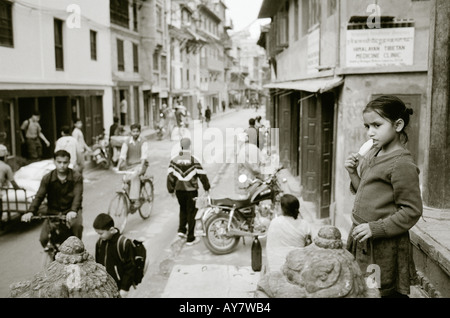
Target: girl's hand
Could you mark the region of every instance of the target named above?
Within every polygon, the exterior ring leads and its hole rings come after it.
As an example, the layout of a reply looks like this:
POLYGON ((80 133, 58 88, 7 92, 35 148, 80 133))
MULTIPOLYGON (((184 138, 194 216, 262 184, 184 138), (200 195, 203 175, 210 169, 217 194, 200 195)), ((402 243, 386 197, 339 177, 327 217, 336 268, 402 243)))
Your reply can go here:
POLYGON ((355 227, 352 232, 352 236, 353 238, 361 243, 365 241, 369 238, 372 237, 372 233, 370 229, 370 227, 368 223, 364 223, 355 227))
POLYGON ((357 154, 358 153, 351 153, 347 158, 344 165, 345 169, 351 174, 355 174, 356 172, 356 170, 359 164, 359 160, 357 154))

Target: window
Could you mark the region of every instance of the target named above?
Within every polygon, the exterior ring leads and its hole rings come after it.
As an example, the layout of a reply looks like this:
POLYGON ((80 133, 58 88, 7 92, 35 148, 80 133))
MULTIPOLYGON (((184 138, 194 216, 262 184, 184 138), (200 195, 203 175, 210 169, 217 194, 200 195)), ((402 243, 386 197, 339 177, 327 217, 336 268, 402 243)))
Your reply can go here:
POLYGON ((0 46, 13 47, 14 43, 13 44, 13 39, 12 16, 12 4, 8 1, 0 0, 0 46))
POLYGON ((162 8, 160 6, 156 6, 156 15, 157 27, 158 29, 162 29, 163 27, 163 17, 162 8))
POLYGON ((330 16, 334 14, 335 12, 336 14, 337 5, 337 1, 335 0, 329 0, 327 3, 327 15, 330 16))
POLYGON ((161 74, 167 76, 167 57, 165 56, 161 56, 161 74))
POLYGON ((55 64, 56 70, 63 70, 64 68, 63 47, 63 21, 58 19, 54 19, 54 34, 55 56, 55 64))
POLYGON ((128 4, 128 0, 110 0, 110 17, 111 23, 116 24, 122 26, 126 28, 129 28, 129 17, 128 4))
POLYGON ((320 23, 321 9, 320 2, 318 1, 313 0, 309 0, 309 19, 308 28, 310 28, 320 23))
POLYGON ((118 39, 117 40, 117 51, 118 65, 118 69, 119 71, 123 71, 125 70, 124 59, 124 44, 122 40, 118 39))
POLYGON ((138 45, 134 43, 133 44, 133 69, 135 73, 139 72, 139 62, 138 45))
POLYGON ((153 55, 153 70, 155 71, 159 71, 159 56, 158 52, 154 52, 153 55))
POLYGON ((133 30, 137 32, 138 30, 138 6, 136 2, 133 2, 133 30))
POLYGON ((296 42, 299 38, 299 0, 295 0, 294 3, 294 39, 296 42))
POLYGON ((277 45, 287 47, 289 42, 289 18, 288 14, 289 10, 289 2, 286 2, 285 6, 279 11, 276 18, 277 18, 277 28, 278 34, 277 41, 277 45))
POLYGON ((90 30, 90 46, 91 60, 97 60, 97 33, 96 31, 90 30))

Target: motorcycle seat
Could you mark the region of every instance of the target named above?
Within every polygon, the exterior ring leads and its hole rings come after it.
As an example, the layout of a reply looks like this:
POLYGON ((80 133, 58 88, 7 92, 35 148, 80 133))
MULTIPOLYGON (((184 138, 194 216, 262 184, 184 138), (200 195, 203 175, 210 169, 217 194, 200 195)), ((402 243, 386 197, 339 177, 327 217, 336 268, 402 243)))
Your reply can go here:
POLYGON ((219 199, 211 199, 211 204, 214 205, 219 206, 223 206, 239 208, 247 207, 251 205, 251 199, 238 200, 227 198, 223 198, 219 199))

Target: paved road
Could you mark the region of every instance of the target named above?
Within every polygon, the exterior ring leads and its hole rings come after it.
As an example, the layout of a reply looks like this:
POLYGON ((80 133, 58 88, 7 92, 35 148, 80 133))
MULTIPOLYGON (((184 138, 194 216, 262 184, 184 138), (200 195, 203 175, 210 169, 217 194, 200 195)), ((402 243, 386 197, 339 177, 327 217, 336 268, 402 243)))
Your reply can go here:
MULTIPOLYGON (((154 177, 155 183, 155 203, 153 213, 149 219, 143 221, 137 213, 130 216, 125 232, 127 236, 144 239, 144 243, 148 250, 149 260, 148 279, 154 278, 150 283, 151 287, 143 283, 141 288, 133 291, 142 293, 142 288, 148 288, 145 297, 160 297, 167 279, 163 272, 173 266, 167 261, 172 259, 172 254, 177 251, 176 233, 178 222, 178 203, 166 191, 166 176, 169 159, 174 146, 178 142, 167 139, 161 141, 149 140, 152 161, 149 168, 154 177)), ((0 267, 2 268, 0 278, 0 297, 8 297, 10 283, 28 279, 41 269, 42 249, 38 240, 40 228, 40 223, 24 224, 19 223, 7 232, 0 236, 0 267)), ((97 235, 91 226, 96 215, 107 210, 115 191, 119 189, 122 176, 116 174, 111 170, 93 169, 85 172, 83 212, 85 230, 83 235, 83 241, 87 250, 93 254, 97 235)), ((248 109, 229 113, 217 117, 213 115, 210 127, 219 127, 223 132, 227 128, 247 127, 249 118, 256 115, 255 111, 248 109)), ((211 182, 216 179, 223 162, 203 163, 211 182)), ((207 257, 214 257, 206 252, 203 242, 190 248, 207 257)), ((205 146, 215 144, 208 136, 203 136, 205 146)), ((232 256, 237 260, 240 258, 240 252, 232 256)), ((207 153, 211 148, 206 148, 207 153)))

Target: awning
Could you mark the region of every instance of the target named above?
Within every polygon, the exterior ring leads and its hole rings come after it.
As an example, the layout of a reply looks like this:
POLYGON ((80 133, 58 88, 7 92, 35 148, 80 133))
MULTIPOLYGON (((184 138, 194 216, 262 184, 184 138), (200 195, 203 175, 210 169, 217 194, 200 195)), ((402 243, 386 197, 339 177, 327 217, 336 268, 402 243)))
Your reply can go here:
POLYGON ((264 85, 264 88, 272 88, 283 89, 304 91, 316 93, 322 93, 332 89, 343 84, 344 80, 342 77, 335 77, 331 78, 321 78, 309 79, 294 81, 276 82, 264 85))

